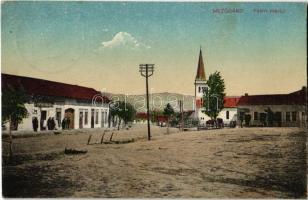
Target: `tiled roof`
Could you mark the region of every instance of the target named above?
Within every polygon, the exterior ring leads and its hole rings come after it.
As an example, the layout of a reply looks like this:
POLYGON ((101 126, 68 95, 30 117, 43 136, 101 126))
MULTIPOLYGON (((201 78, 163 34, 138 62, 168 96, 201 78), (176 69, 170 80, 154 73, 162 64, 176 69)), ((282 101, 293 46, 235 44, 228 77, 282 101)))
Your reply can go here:
MULTIPOLYGON (((46 96, 61 97, 75 99, 91 100, 95 95, 99 95, 101 93, 91 88, 85 87, 57 82, 40 79, 20 76, 5 74, 1 74, 2 84, 2 90, 10 86, 15 88, 22 87, 28 95, 37 95, 46 96)), ((105 101, 109 101, 108 97, 103 97, 105 101)))
POLYGON ((306 96, 306 90, 304 87, 303 89, 289 94, 284 94, 264 95, 252 95, 242 96, 239 101, 237 105, 303 105, 305 104, 306 96))
MULTIPOLYGON (((237 107, 237 104, 240 98, 241 97, 224 97, 224 107, 226 108, 230 108, 237 107)), ((202 106, 202 101, 201 99, 197 99, 196 102, 196 106, 197 108, 201 108, 202 106)))
POLYGON ((240 97, 225 97, 224 100, 224 107, 227 108, 232 108, 237 107, 237 105, 240 99, 240 97))

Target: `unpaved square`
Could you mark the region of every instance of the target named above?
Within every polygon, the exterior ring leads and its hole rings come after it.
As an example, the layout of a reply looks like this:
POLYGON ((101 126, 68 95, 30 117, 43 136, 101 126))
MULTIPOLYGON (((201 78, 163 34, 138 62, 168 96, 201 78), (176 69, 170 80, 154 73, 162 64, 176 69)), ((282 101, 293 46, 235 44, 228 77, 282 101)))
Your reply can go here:
MULTIPOLYGON (((100 144, 102 130, 87 130, 68 132, 57 135, 50 134, 34 137, 15 138, 14 142, 15 160, 10 164, 6 162, 7 144, 3 142, 3 195, 7 197, 132 197, 139 198, 143 197, 194 198, 200 197, 205 198, 293 198, 306 197, 306 134, 302 129, 294 128, 243 128, 200 131, 179 132, 175 129, 171 129, 171 134, 165 135, 166 128, 152 126, 153 138, 150 142, 146 140, 147 134, 145 126, 138 126, 128 130, 124 130, 115 133, 113 140, 117 141, 134 138, 134 142, 123 144, 100 144), (74 155, 64 155, 64 147, 89 150, 86 154, 74 155), (86 145, 89 134, 93 134, 91 145, 86 145)), ((109 138, 110 131, 104 137, 109 138)))

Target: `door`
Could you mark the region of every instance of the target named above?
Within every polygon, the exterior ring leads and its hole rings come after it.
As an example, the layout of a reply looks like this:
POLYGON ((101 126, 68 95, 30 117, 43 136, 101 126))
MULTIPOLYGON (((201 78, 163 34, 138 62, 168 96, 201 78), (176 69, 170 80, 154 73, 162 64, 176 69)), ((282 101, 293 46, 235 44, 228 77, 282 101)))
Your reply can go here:
POLYGON ((94 128, 94 109, 91 109, 91 128, 94 128))
POLYGON ((74 129, 74 109, 70 108, 68 109, 66 109, 65 112, 65 116, 67 119, 67 128, 72 129, 74 129))
POLYGON ((82 129, 83 127, 83 113, 81 110, 79 113, 79 128, 82 129))
POLYGON ((282 123, 282 113, 280 112, 276 112, 275 115, 274 119, 277 124, 278 127, 281 127, 282 123))
POLYGON ((105 121, 105 113, 103 110, 101 113, 101 127, 104 127, 105 121))
POLYGON ((44 124, 45 119, 46 121, 47 115, 47 111, 41 111, 40 127, 40 130, 46 130, 46 126, 44 125, 47 123, 44 124))

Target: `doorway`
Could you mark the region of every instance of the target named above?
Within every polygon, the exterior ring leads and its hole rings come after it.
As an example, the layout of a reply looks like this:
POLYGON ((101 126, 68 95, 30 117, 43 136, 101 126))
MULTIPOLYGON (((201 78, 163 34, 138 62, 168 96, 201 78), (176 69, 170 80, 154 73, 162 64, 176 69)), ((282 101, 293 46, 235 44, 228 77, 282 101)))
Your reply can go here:
POLYGON ((105 113, 103 110, 101 113, 101 126, 103 129, 105 122, 105 113))
POLYGON ((83 111, 80 111, 79 114, 79 128, 82 129, 83 127, 83 111))
POLYGON ((65 112, 65 116, 67 119, 67 128, 72 129, 74 129, 74 109, 70 108, 68 109, 66 109, 65 112))
POLYGON ((275 121, 277 126, 280 127, 281 127, 282 123, 282 113, 280 112, 276 112, 274 118, 275 121))
POLYGON ((94 109, 91 109, 91 128, 94 128, 94 109))
POLYGON ((40 130, 46 130, 46 127, 44 125, 44 121, 46 120, 47 116, 47 111, 41 111, 40 126, 40 130))

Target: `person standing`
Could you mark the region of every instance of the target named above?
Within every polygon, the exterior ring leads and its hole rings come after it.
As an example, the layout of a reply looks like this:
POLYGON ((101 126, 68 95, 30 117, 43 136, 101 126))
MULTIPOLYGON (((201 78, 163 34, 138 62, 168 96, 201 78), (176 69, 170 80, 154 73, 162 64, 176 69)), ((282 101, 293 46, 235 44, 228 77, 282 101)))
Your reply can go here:
POLYGON ((38 126, 38 121, 37 117, 34 117, 32 120, 33 129, 36 133, 37 132, 38 126))
POLYGON ((64 130, 66 127, 66 119, 65 117, 62 121, 61 126, 62 126, 62 130, 64 130))
POLYGON ((55 124, 56 126, 54 118, 52 117, 50 121, 50 126, 51 130, 55 130, 55 124))

